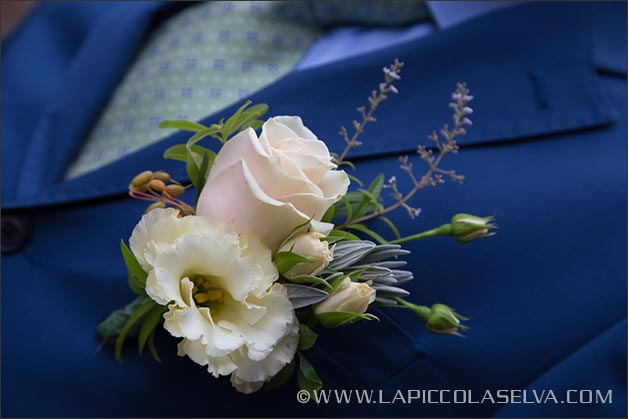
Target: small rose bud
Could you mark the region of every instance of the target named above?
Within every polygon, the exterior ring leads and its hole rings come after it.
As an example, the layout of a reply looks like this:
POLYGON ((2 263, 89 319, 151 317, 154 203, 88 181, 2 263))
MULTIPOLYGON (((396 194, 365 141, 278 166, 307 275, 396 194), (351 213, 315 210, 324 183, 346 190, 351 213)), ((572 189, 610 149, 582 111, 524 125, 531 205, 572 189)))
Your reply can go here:
POLYGON ((181 185, 175 184, 171 184, 166 186, 165 191, 169 195, 174 197, 182 195, 185 191, 185 188, 181 185))
POLYGON ((141 188, 147 184, 151 179, 153 172, 151 171, 144 171, 134 177, 131 182, 131 186, 135 187, 136 188, 141 188))
POLYGON ((463 317, 447 306, 443 304, 433 304, 431 310, 425 324, 426 329, 433 333, 444 334, 452 334, 462 336, 459 332, 459 330, 465 330, 469 327, 460 324, 460 320, 468 320, 468 318, 463 317))
POLYGON ((156 172, 152 175, 153 180, 154 179, 157 179, 162 181, 165 182, 169 181, 171 179, 170 175, 166 172, 160 171, 156 172))
POLYGON ((310 263, 304 262, 297 264, 284 273, 285 278, 292 278, 300 276, 304 276, 315 275, 324 269, 333 258, 333 250, 329 248, 328 242, 320 240, 325 236, 320 233, 314 232, 296 236, 281 247, 279 251, 286 252, 293 252, 314 261, 310 263))
POLYGON ((335 292, 315 308, 315 313, 319 314, 329 312, 348 312, 360 314, 364 313, 375 299, 377 292, 366 283, 352 282, 349 278, 345 278, 335 292))
POLYGON ((166 188, 166 186, 164 182, 158 179, 152 179, 148 184, 148 188, 156 192, 163 192, 166 188))
POLYGON ((495 234, 494 232, 490 232, 490 229, 498 227, 491 223, 496 218, 492 217, 479 217, 467 214, 457 214, 452 218, 451 225, 451 230, 452 234, 459 243, 466 243, 474 240, 491 236, 495 234))

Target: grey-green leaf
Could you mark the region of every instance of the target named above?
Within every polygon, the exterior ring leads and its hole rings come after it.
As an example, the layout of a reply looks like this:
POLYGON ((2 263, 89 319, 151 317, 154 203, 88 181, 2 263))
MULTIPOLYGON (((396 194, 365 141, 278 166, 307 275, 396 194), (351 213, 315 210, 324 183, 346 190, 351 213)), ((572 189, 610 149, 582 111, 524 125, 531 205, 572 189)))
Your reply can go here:
POLYGON ((297 309, 312 305, 322 301, 327 298, 329 294, 322 290, 309 286, 294 284, 284 284, 288 292, 288 296, 294 308, 297 309))

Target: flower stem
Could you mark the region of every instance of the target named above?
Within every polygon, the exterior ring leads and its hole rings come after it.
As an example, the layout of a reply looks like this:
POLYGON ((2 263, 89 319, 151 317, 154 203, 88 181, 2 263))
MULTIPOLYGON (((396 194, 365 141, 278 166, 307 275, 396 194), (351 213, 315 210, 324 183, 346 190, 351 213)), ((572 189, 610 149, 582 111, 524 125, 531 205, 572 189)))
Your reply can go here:
POLYGON ((419 305, 414 304, 407 301, 399 297, 395 297, 394 299, 401 307, 409 309, 419 316, 422 320, 427 321, 432 311, 430 307, 419 305))
POLYGON ((405 237, 395 240, 388 242, 391 244, 400 244, 423 239, 429 237, 441 235, 443 236, 447 236, 451 235, 451 231, 452 229, 451 224, 445 224, 436 228, 405 237))

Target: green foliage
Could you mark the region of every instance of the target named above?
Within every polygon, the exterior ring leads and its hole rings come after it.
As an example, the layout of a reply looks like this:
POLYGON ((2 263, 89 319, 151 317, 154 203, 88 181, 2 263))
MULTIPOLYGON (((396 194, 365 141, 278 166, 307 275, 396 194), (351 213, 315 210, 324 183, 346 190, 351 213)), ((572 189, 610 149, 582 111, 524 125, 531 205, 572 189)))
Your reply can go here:
POLYGON ((333 229, 325 239, 330 245, 337 242, 345 240, 360 240, 360 238, 353 234, 347 231, 344 231, 335 229, 334 231, 333 229))
POLYGON ((132 291, 139 296, 145 296, 145 284, 147 275, 131 251, 121 239, 120 247, 128 272, 128 283, 132 291))
POLYGON ((224 144, 232 134, 239 132, 250 127, 256 130, 262 126, 263 122, 262 120, 258 119, 268 111, 268 105, 264 104, 259 104, 252 106, 249 109, 248 107, 252 102, 247 100, 235 113, 224 122, 221 120, 219 124, 221 140, 224 144))
POLYGON ((201 124, 192 121, 178 120, 165 120, 159 123, 159 128, 165 129, 169 129, 171 128, 184 131, 198 132, 208 128, 201 124))
MULTIPOLYGON (((131 315, 137 311, 146 300, 146 297, 139 296, 133 300, 133 301, 122 308, 114 311, 103 321, 98 325, 97 330, 98 334, 103 338, 112 337, 116 337, 120 334, 131 315)), ((140 324, 137 324, 127 332, 127 336, 133 337, 137 336, 140 324)))
POLYGON ((172 128, 195 133, 183 144, 179 144, 169 147, 164 153, 163 158, 186 162, 186 171, 189 178, 196 190, 196 202, 208 176, 216 156, 215 152, 196 143, 208 137, 214 138, 224 144, 234 134, 248 128, 258 129, 264 123, 260 119, 267 111, 269 107, 265 104, 250 106, 251 102, 247 101, 230 117, 224 120, 224 118, 208 127, 192 121, 172 120, 162 121, 159 126, 163 128, 172 128))
POLYGON ((307 226, 308 226, 306 232, 309 232, 310 230, 309 224, 311 223, 312 219, 310 219, 298 225, 293 228, 288 235, 282 242, 278 247, 281 248, 291 240, 298 235, 304 233, 302 230, 307 226))
MULTIPOLYGON (((360 223, 352 223, 355 221, 376 213, 384 209, 382 204, 383 200, 381 196, 385 180, 384 174, 379 174, 371 183, 367 189, 360 188, 354 191, 348 193, 338 202, 333 206, 334 210, 333 215, 336 218, 344 218, 342 225, 344 227, 349 227, 360 223)), ((359 230, 379 240, 378 236, 373 236, 370 231, 364 231, 360 226, 355 230, 359 230)), ((358 178, 351 179, 362 185, 358 178)), ((387 218, 384 222, 392 224, 387 218)))
POLYGON ((319 391, 322 387, 322 382, 319 377, 314 368, 308 360, 304 357, 302 352, 298 352, 299 356, 299 368, 297 372, 297 382, 301 390, 305 390, 309 392, 312 397, 314 397, 314 391, 319 391))
POLYGON ((283 278, 288 282, 296 284, 303 284, 307 285, 309 284, 316 285, 320 285, 327 289, 331 289, 330 284, 325 280, 321 278, 313 276, 298 276, 300 277, 287 278, 283 278))
MULTIPOLYGON (((187 162, 188 158, 188 146, 185 144, 178 144, 168 148, 164 153, 163 158, 166 159, 170 159, 180 161, 187 162)), ((191 151, 201 156, 206 152, 211 150, 201 146, 197 145, 193 145, 189 147, 191 151)))
POLYGON ((270 390, 278 388, 282 386, 291 378, 294 373, 296 365, 296 358, 293 358, 293 360, 281 369, 277 374, 264 384, 264 390, 270 390))
POLYGON ((289 252, 279 252, 275 254, 274 261, 279 272, 282 275, 286 272, 291 268, 300 263, 310 263, 314 262, 314 261, 296 253, 288 251, 289 252))
POLYGON ((144 347, 148 340, 153 334, 157 326, 160 325, 163 320, 163 314, 168 310, 166 306, 155 305, 152 309, 145 317, 142 323, 139 331, 138 340, 138 348, 140 355, 142 352, 144 347))
POLYGON ((361 320, 380 320, 375 316, 368 313, 361 314, 348 312, 329 312, 325 313, 320 313, 316 315, 319 321, 324 327, 333 328, 345 326, 349 325, 361 320))
POLYGON ((120 361, 122 348, 127 335, 134 325, 144 318, 150 311, 152 311, 157 304, 152 300, 148 298, 144 298, 143 303, 137 309, 128 319, 120 333, 117 338, 115 344, 115 356, 116 360, 120 361))
POLYGON ((387 244, 388 242, 387 240, 380 235, 374 231, 368 228, 365 225, 357 223, 345 226, 345 228, 356 230, 363 233, 377 241, 380 244, 387 244))
POLYGON ((319 335, 315 332, 308 326, 304 324, 299 324, 299 336, 298 349, 302 351, 310 349, 315 343, 319 335))

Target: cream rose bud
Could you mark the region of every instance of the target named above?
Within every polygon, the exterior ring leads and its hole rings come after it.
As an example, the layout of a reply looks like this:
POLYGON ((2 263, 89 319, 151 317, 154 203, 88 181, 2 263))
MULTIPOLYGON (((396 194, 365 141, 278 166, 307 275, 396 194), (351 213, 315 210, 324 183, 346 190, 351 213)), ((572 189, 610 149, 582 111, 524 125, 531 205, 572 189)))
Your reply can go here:
POLYGON ((315 308, 315 312, 318 314, 329 312, 350 312, 360 314, 364 313, 370 304, 375 300, 376 294, 375 290, 365 283, 352 282, 349 278, 346 278, 334 293, 315 308))
POLYGON ((346 194, 349 183, 347 173, 336 169, 327 146, 305 127, 298 116, 278 116, 265 121, 259 138, 252 128, 241 132, 226 142, 216 157, 207 181, 200 195, 197 206, 197 214, 223 221, 234 231, 256 239, 275 251, 295 227, 310 220, 313 230, 326 234, 333 228, 332 224, 320 222, 326 211, 346 194))
POLYGON ((303 262, 296 265, 291 268, 283 274, 287 278, 292 278, 302 276, 315 275, 324 269, 332 259, 333 255, 333 250, 329 248, 328 242, 320 240, 325 237, 323 234, 316 232, 299 235, 290 240, 279 249, 283 252, 293 252, 314 261, 310 263, 303 262))

